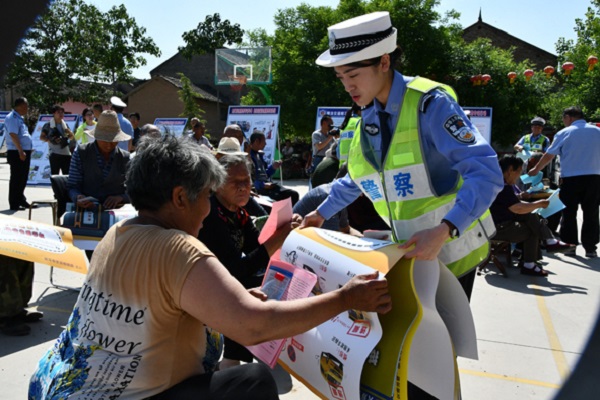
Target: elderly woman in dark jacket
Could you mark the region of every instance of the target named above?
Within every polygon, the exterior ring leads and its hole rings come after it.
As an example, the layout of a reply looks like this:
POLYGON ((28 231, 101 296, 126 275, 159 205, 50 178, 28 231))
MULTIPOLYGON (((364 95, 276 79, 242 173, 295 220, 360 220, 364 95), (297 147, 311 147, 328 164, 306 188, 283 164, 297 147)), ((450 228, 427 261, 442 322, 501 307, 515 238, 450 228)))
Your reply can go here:
MULTIPOLYGON (((237 279, 248 289, 260 286, 264 272, 273 253, 280 248, 290 231, 299 225, 302 217, 295 215, 291 224, 287 224, 276 231, 274 235, 261 245, 258 241, 259 233, 249 214, 244 207, 248 203, 251 187, 251 165, 246 154, 226 154, 219 158, 219 162, 227 172, 227 177, 224 184, 211 196, 211 210, 204 222, 204 227, 199 234, 198 239, 207 246, 227 269, 237 279)), ((221 370, 240 363, 238 361, 252 362, 253 356, 245 347, 230 339, 225 337, 225 345, 224 358, 220 365, 221 370)))

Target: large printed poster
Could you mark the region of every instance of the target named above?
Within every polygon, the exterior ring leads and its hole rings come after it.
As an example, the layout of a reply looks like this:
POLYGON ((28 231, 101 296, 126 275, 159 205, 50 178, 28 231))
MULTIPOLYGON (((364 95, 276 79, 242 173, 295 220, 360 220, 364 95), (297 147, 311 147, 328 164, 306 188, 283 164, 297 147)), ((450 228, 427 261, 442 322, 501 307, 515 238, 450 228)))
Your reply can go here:
POLYGON ((351 107, 318 107, 315 126, 315 130, 319 130, 321 127, 320 122, 322 117, 327 114, 331 116, 335 127, 339 127, 342 123, 345 117, 346 113, 351 107))
POLYGON ((265 159, 270 164, 274 159, 277 144, 278 125, 280 113, 280 106, 274 105, 272 106, 230 106, 227 121, 227 125, 232 124, 236 124, 240 126, 245 137, 249 141, 250 135, 256 130, 263 132, 266 138, 266 145, 264 149, 265 159))
POLYGON ((155 118, 154 124, 160 129, 162 134, 165 135, 169 134, 178 137, 183 136, 187 122, 187 118, 155 118))
MULTIPOLYGON (((49 160, 49 153, 48 144, 40 139, 41 131, 44 125, 52 119, 54 115, 48 114, 40 116, 34 130, 31 134, 32 138, 32 150, 30 170, 27 185, 50 185, 50 176, 51 174, 49 160)), ((79 116, 75 114, 65 114, 63 118, 69 129, 74 133, 79 116)))
POLYGON ((0 111, 0 153, 2 153, 6 151, 5 141, 7 138, 8 134, 9 133, 5 132, 4 125, 6 117, 10 112, 8 111, 0 111))
POLYGON ((487 142, 491 144, 492 113, 492 108, 488 107, 463 107, 464 111, 470 110, 470 119, 473 124, 478 130, 487 142))

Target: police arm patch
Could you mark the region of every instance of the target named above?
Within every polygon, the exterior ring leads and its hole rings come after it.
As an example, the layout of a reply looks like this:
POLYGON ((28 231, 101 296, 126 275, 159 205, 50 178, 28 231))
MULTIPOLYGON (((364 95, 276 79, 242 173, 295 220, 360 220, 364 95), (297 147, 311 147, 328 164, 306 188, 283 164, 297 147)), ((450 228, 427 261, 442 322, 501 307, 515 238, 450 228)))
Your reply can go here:
POLYGON ((475 142, 476 137, 472 129, 467 126, 462 118, 458 115, 454 114, 445 121, 444 125, 444 129, 454 138, 461 143, 470 144, 475 142))

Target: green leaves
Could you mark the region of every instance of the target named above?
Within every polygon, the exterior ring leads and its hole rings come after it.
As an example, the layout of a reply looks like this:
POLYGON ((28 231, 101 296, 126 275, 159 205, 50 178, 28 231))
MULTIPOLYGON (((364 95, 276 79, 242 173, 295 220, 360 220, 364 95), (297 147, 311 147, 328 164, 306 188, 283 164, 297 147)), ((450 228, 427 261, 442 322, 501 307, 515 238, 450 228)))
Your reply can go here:
POLYGON ((52 104, 64 102, 69 99, 90 103, 97 101, 105 101, 111 91, 99 83, 130 82, 133 78, 131 74, 133 69, 145 64, 143 53, 159 56, 160 51, 151 38, 145 36, 145 28, 138 26, 133 18, 129 16, 124 5, 114 7, 104 14, 97 7, 82 0, 55 0, 49 7, 46 13, 40 17, 28 32, 17 50, 16 58, 8 73, 6 82, 8 86, 18 86, 20 92, 27 97, 31 105, 43 111, 47 111, 52 104))
POLYGON ((206 16, 205 21, 198 24, 196 29, 183 33, 182 38, 187 45, 177 48, 185 58, 191 59, 193 55, 199 55, 207 53, 213 53, 217 49, 236 44, 241 44, 244 33, 239 24, 232 24, 227 20, 221 21, 220 14, 216 13, 215 14, 206 16))

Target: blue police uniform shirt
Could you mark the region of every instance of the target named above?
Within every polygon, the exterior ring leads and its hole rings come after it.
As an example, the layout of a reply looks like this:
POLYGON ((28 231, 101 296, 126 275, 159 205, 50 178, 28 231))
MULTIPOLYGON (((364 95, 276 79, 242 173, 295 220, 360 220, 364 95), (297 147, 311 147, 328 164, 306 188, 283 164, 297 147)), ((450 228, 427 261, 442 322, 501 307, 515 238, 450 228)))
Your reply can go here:
POLYGON ((560 156, 561 177, 569 177, 587 175, 600 175, 600 158, 597 153, 600 149, 600 128, 593 125, 587 124, 585 120, 581 119, 572 122, 570 126, 563 129, 556 134, 552 143, 548 149, 547 153, 560 156))
MULTIPOLYGON (((121 130, 125 133, 129 135, 133 138, 134 132, 133 126, 132 126, 131 122, 124 117, 122 113, 117 113, 118 118, 121 130)), ((126 141, 122 141, 118 142, 118 147, 126 151, 129 151, 129 142, 127 139, 126 141)))
MULTIPOLYGON (((425 113, 419 113, 420 137, 425 157, 424 163, 429 172, 433 190, 439 195, 446 194, 455 184, 458 174, 462 175, 464 182, 457 194, 456 203, 444 218, 453 223, 463 233, 468 226, 485 212, 503 187, 503 177, 499 167, 496 153, 467 118, 461 108, 449 95, 442 91, 436 90, 431 93, 425 113), (459 118, 475 137, 473 141, 466 141, 454 136, 449 128, 459 118)), ((406 77, 394 70, 393 82, 385 109, 375 98, 373 106, 363 110, 362 117, 365 125, 369 124, 379 126, 378 111, 382 110, 390 114, 388 120, 389 128, 393 133, 398 119, 407 84, 414 78, 406 77)), ((338 179, 332 187, 331 194, 317 209, 326 220, 356 199, 362 192, 347 174, 344 178, 338 179)), ((361 130, 361 135, 366 135, 373 148, 376 158, 381 160, 381 134, 369 135, 361 130)), ((415 185, 422 184, 428 186, 429 182, 411 182, 415 185)))
POLYGON ((5 120, 6 142, 7 150, 18 150, 9 134, 14 133, 18 135, 22 150, 27 151, 32 149, 32 142, 30 134, 23 118, 17 111, 13 110, 7 116, 5 120))

